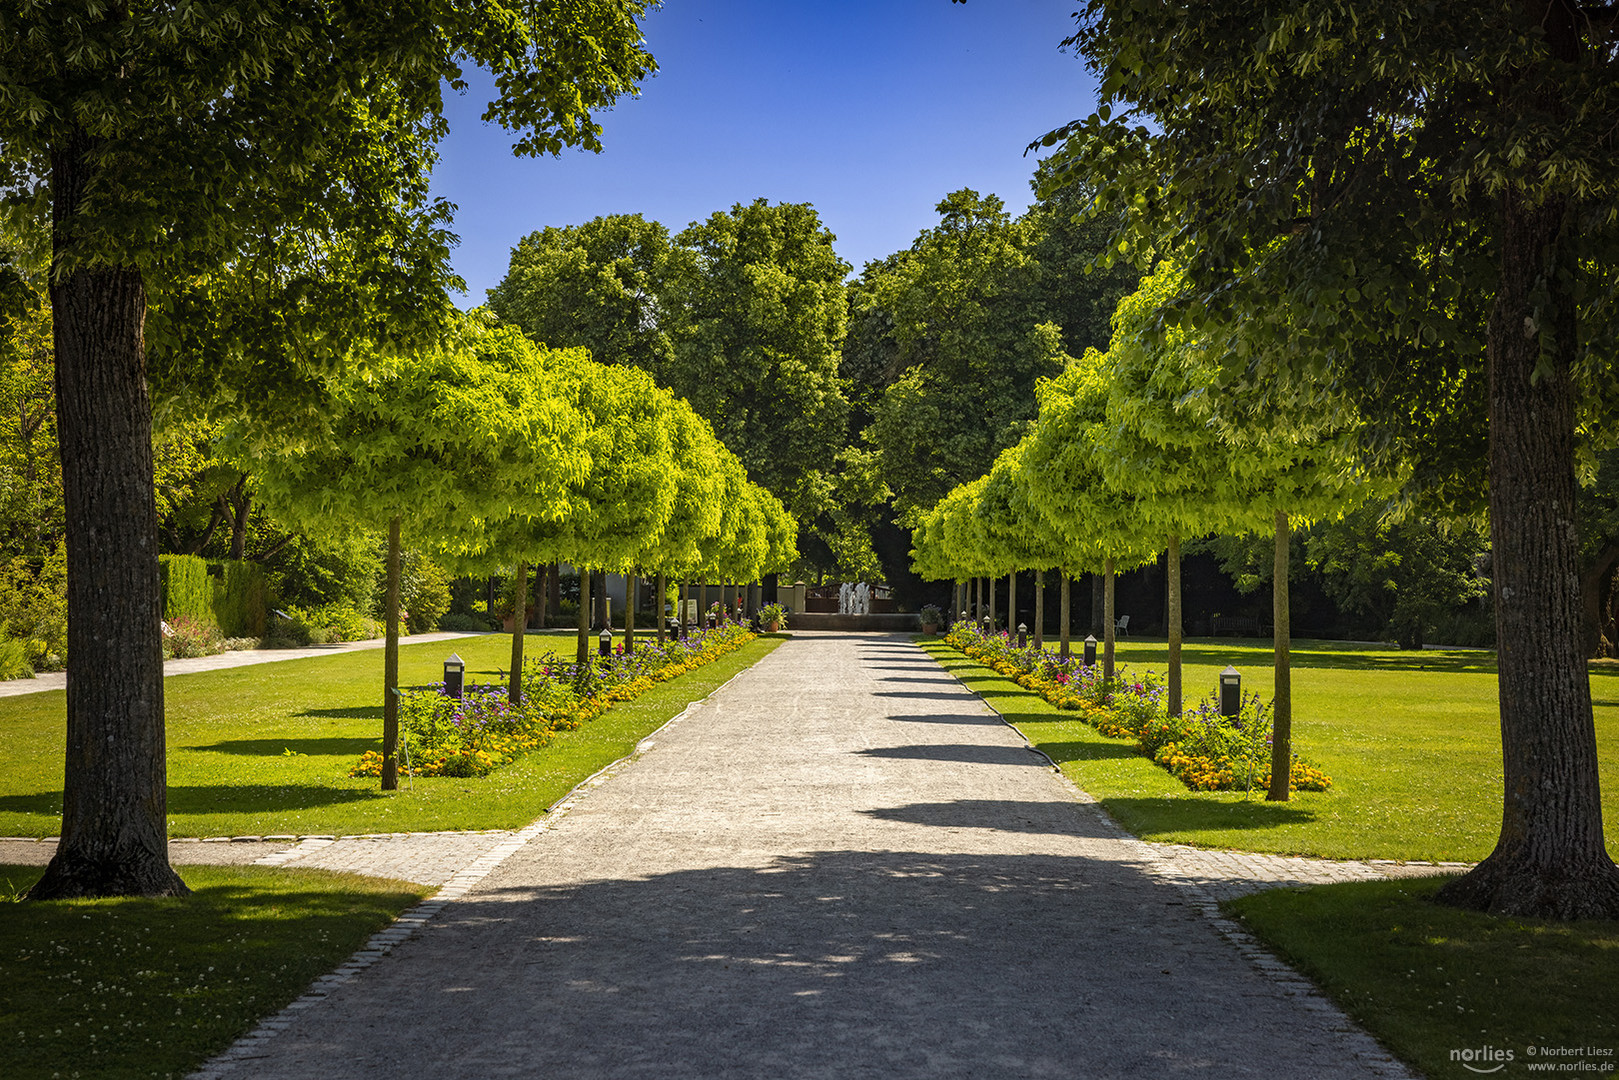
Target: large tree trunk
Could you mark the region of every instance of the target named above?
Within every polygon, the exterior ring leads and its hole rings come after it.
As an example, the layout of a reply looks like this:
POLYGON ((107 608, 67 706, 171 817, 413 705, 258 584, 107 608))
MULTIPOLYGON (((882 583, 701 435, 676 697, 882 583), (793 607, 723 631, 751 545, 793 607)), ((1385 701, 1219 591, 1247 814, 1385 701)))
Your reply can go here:
POLYGON ((508 700, 513 706, 521 704, 521 677, 524 658, 528 564, 518 561, 514 571, 514 603, 513 632, 508 680, 508 700))
POLYGON ((1071 577, 1066 569, 1060 569, 1060 657, 1064 660, 1068 659, 1071 652, 1071 577))
POLYGON ((1273 580, 1274 686, 1271 776, 1267 796, 1267 801, 1288 801, 1290 794, 1291 762, 1291 696, 1289 584, 1290 526, 1286 512, 1278 508, 1275 517, 1273 580))
POLYGON ((1180 539, 1177 533, 1168 536, 1168 548, 1166 558, 1167 580, 1167 628, 1168 648, 1167 707, 1169 716, 1181 716, 1183 707, 1182 637, 1182 605, 1180 539))
POLYGON ((397 754, 398 732, 398 665, 401 553, 401 519, 396 516, 390 520, 386 564, 385 620, 383 760, 381 779, 381 790, 396 790, 398 785, 397 754))
POLYGON ((1105 563, 1103 617, 1104 641, 1103 664, 1103 676, 1106 681, 1114 679, 1115 663, 1116 627, 1115 604, 1115 560, 1109 557, 1105 563))
MULTIPOLYGON (((144 366, 145 290, 137 270, 97 267, 51 276, 55 381, 67 542, 68 666, 64 796, 60 843, 30 899, 128 895, 185 895, 189 890, 167 862, 166 779, 161 613, 149 403, 144 366)), ((89 178, 89 139, 80 134, 52 155, 53 249, 58 260, 71 238, 72 218, 89 178)))
POLYGON ((1532 207, 1511 190, 1501 197, 1500 278, 1488 329, 1490 502, 1504 779, 1503 821, 1496 848, 1476 869, 1439 890, 1440 902, 1503 914, 1564 919, 1619 918, 1619 871, 1605 851, 1590 684, 1579 633, 1581 606, 1575 503, 1574 443, 1575 393, 1570 369, 1576 338, 1572 300, 1558 278, 1571 256, 1558 253, 1566 208, 1556 203, 1532 207))

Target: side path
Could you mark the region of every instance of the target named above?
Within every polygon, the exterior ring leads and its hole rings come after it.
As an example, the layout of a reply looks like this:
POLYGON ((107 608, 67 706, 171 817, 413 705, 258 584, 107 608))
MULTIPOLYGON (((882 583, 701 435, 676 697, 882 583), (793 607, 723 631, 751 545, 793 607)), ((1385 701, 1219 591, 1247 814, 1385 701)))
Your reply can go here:
MULTIPOLYGON (((166 660, 164 666, 164 677, 182 674, 327 655, 335 653, 381 649, 386 639, 377 639, 289 648, 234 650, 209 656, 166 660)), ((66 672, 48 672, 33 677, 0 681, 0 697, 17 696, 67 688, 66 672)), ((401 646, 455 639, 477 635, 461 632, 434 631, 401 638, 401 646)))
POLYGON ((1239 948, 1188 894, 1152 874, 1148 846, 1122 835, 981 703, 904 637, 794 638, 663 731, 639 758, 575 800, 564 816, 526 829, 485 862, 486 876, 435 902, 199 1075, 324 1078, 338 1060, 346 1077, 388 1077, 421 1071, 462 1076, 683 1077, 1283 1076, 1403 1077, 1408 1074, 1305 984, 1256 950, 1239 948))

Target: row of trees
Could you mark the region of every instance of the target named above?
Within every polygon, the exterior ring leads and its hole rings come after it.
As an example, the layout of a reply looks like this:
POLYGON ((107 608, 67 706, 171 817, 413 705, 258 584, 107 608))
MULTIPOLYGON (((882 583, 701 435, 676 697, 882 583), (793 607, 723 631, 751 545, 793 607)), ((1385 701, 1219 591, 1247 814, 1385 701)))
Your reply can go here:
POLYGON ((1212 345, 1222 389, 1267 395, 1284 415, 1354 418, 1360 454, 1460 510, 1488 491, 1505 778, 1502 836, 1490 857, 1439 894, 1454 904, 1521 915, 1619 917, 1619 870, 1605 851, 1583 613, 1591 590, 1581 571, 1578 478, 1611 443, 1619 376, 1619 144, 1612 121, 1619 88, 1619 21, 1611 4, 1578 0, 1443 0, 1425 5, 1308 0, 1281 11, 1258 0, 1175 8, 1115 0, 1089 0, 1069 41, 1098 77, 1098 110, 1040 140, 1055 148, 1045 190, 1085 190, 1098 214, 1119 216, 1113 248, 1144 259, 1171 253, 1186 267, 1183 283, 1151 316, 1148 337, 1191 328, 1212 345))
MULTIPOLYGON (((466 575, 514 571, 516 611, 523 611, 530 565, 566 561, 582 569, 751 581, 792 565, 796 525, 777 499, 749 480, 742 466, 684 400, 656 387, 644 371, 596 363, 582 350, 542 350, 513 328, 496 328, 475 312, 456 323, 444 347, 407 358, 370 357, 368 378, 331 380, 321 409, 325 422, 297 433, 242 417, 225 424, 217 439, 224 454, 255 475, 258 491, 276 517, 318 534, 363 528, 388 534, 382 787, 397 787, 397 656, 401 554, 406 540, 466 575)), ((524 630, 521 617, 514 626, 509 696, 520 699, 524 630)), ((580 598, 577 659, 588 662, 588 598, 580 598)))
POLYGON ((1114 574, 1168 554, 1168 710, 1178 716, 1182 707, 1180 569, 1182 539, 1213 533, 1272 532, 1274 539, 1273 603, 1276 632, 1275 740, 1269 799, 1288 799, 1290 723, 1288 563, 1293 526, 1345 512, 1381 488, 1351 454, 1355 425, 1343 412, 1318 416, 1288 411, 1264 394, 1234 394, 1221 389, 1219 359, 1203 336, 1185 328, 1152 334, 1152 318, 1183 284, 1182 270, 1166 262, 1117 308, 1109 351, 1090 350, 1058 377, 1040 384, 1038 417, 1019 443, 1000 454, 988 474, 957 488, 924 515, 916 533, 915 564, 924 577, 959 580, 1026 570, 1060 569, 1066 594, 1068 577, 1080 571, 1105 575, 1104 674, 1112 678, 1114 574))

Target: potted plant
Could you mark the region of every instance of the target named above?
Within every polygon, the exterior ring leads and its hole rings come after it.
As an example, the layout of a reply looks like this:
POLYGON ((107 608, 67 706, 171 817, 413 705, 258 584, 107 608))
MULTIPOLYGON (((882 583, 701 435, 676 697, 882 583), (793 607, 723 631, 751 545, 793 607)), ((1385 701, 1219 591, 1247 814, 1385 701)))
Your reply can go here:
POLYGON ((943 612, 937 605, 929 604, 923 607, 920 612, 920 619, 923 633, 929 635, 936 634, 943 623, 943 612))
POLYGON ((766 631, 772 633, 778 632, 787 622, 787 613, 785 607, 779 603, 773 603, 760 608, 758 615, 759 621, 766 631))

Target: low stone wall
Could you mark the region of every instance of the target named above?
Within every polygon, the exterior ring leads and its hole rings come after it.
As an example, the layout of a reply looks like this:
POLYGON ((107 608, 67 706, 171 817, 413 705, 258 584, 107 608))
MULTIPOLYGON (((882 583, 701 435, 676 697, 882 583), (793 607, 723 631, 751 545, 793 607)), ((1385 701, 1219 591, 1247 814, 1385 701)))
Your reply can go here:
POLYGON ((834 613, 794 612, 789 617, 789 630, 863 632, 920 632, 920 617, 913 613, 889 613, 862 615, 847 615, 834 613))

